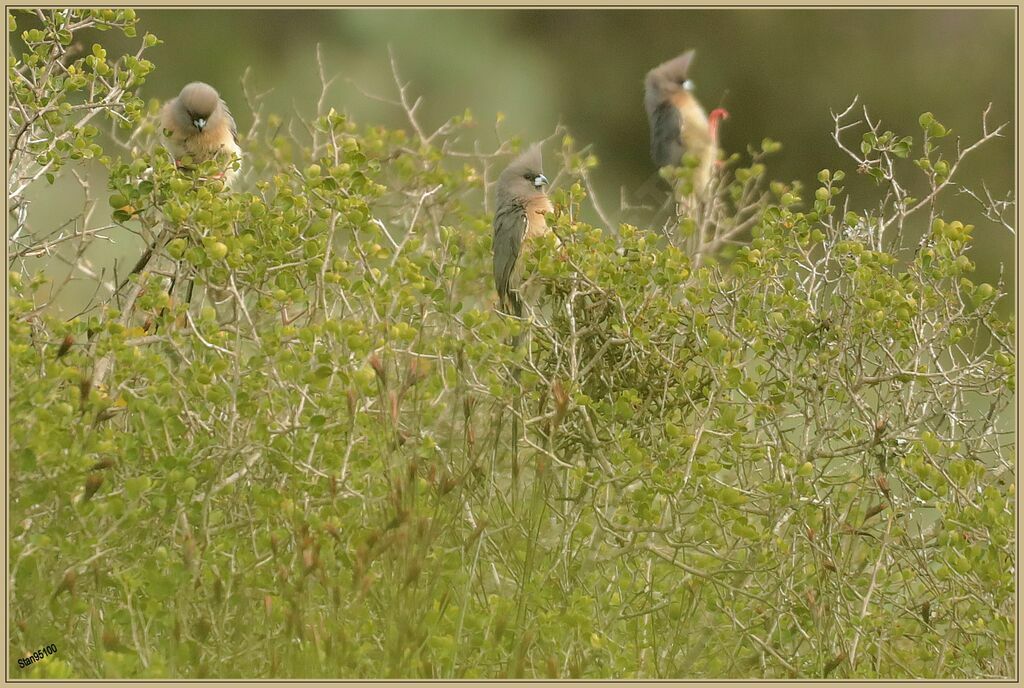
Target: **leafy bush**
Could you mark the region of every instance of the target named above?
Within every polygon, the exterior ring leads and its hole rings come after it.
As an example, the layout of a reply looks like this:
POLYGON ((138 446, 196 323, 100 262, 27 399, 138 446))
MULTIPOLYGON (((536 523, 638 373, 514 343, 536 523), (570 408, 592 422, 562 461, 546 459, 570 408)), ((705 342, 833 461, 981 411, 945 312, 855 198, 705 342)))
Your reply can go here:
MULTIPOLYGON (((630 225, 594 227, 580 219, 595 208, 586 190, 596 158, 562 135, 551 222, 561 242, 539 243, 529 260, 536 298, 528 321, 512 322, 493 310, 488 190, 519 139, 480 154, 469 112, 429 131, 395 70, 398 100, 409 116, 409 131, 362 127, 323 103, 308 121, 283 122, 251 95, 243 183, 227 192, 207 169, 181 173, 160 144, 155 109, 133 95, 153 66, 138 54, 108 59, 100 46, 69 64, 65 52, 83 28, 136 29, 131 10, 40 12, 42 27, 20 33, 26 49, 10 66, 11 204, 21 212, 9 235, 11 651, 18 657, 55 642, 60 651, 23 672, 31 677, 1007 677, 1014 668, 1014 330, 996 311, 1005 287, 971 282, 973 225, 942 217, 941 201, 964 154, 933 115, 923 115, 921 147, 866 120, 862 148, 846 147, 849 111, 835 116, 836 140, 883 191, 876 202, 846 197, 843 171, 822 170, 814 192, 767 181, 764 157, 777 143, 725 163, 716 201, 653 232, 630 225), (81 169, 85 158, 103 165, 110 192, 103 197, 81 176, 87 204, 74 231, 35 227, 23 193, 81 169), (101 233, 137 238, 142 260, 111 281, 82 258, 101 233), (24 261, 52 253, 89 278, 90 307, 71 315, 54 304, 69 282, 24 261), (909 198, 915 157, 925 183, 920 200, 909 198), (102 116, 133 136, 98 135, 102 116), (929 227, 918 242, 910 237, 918 217, 929 227), (529 335, 520 349, 507 344, 522 327, 529 335)), ((988 202, 985 213, 1002 218, 1011 205, 988 202)), ((980 144, 999 134, 985 123, 980 144)))

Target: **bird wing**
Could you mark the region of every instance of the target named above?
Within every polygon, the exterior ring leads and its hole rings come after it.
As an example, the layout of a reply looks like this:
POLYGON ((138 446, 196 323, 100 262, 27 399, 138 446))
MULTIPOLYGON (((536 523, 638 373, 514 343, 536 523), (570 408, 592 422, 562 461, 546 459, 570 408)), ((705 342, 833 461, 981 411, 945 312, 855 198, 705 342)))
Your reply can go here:
POLYGON ((518 295, 515 291, 518 287, 518 266, 523 238, 527 227, 527 215, 524 207, 517 203, 510 203, 498 209, 494 217, 493 262, 495 286, 503 307, 509 302, 515 315, 521 315, 518 295))
POLYGON ((236 145, 239 145, 239 141, 236 123, 232 115, 225 102, 221 100, 221 106, 228 122, 230 132, 233 140, 236 145))
POLYGON ((653 110, 649 116, 651 138, 650 143, 652 161, 660 167, 671 165, 680 165, 683 153, 683 149, 680 139, 683 121, 678 110, 670 101, 664 101, 653 110))
POLYGON ((167 148, 176 160, 184 156, 186 152, 184 145, 184 137, 176 121, 174 114, 174 110, 178 105, 178 99, 174 98, 166 103, 160 112, 161 128, 167 140, 167 148))

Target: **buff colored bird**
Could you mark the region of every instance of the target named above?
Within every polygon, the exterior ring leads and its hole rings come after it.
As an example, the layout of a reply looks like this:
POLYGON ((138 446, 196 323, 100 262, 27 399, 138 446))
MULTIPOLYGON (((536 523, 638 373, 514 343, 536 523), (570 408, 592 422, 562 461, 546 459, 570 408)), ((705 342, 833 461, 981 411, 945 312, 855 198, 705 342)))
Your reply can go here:
POLYGON ((225 183, 230 186, 237 174, 233 161, 241 159, 242 152, 239 146, 235 122, 227 106, 214 88, 204 82, 192 82, 183 87, 178 96, 166 103, 161 114, 162 126, 168 138, 168 147, 180 165, 186 156, 194 164, 202 163, 213 157, 223 161, 225 183))
POLYGON ((693 178, 694 193, 703 198, 708 191, 718 157, 718 127, 720 119, 728 119, 728 112, 720 108, 713 110, 709 118, 694 94, 694 84, 688 75, 696 50, 690 50, 652 69, 646 74, 644 102, 650 128, 651 158, 657 166, 680 165, 685 154, 693 154, 698 162, 693 178))
POLYGON ((522 283, 522 262, 523 254, 532 239, 550 233, 550 229, 546 223, 545 214, 553 211, 553 207, 544 189, 548 182, 542 171, 541 146, 535 144, 510 163, 497 180, 496 207, 493 223, 493 264, 495 285, 502 311, 521 318, 523 311, 523 300, 519 290, 522 283))

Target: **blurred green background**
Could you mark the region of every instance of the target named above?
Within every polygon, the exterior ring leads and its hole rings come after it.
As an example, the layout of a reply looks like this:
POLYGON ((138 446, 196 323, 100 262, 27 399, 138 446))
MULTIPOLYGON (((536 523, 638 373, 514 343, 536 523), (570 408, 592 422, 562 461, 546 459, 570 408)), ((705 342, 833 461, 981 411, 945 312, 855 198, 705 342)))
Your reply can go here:
MULTIPOLYGON (((927 109, 955 133, 968 144, 981 134, 981 112, 992 102, 990 123, 1015 122, 1015 10, 1007 9, 694 10, 486 10, 480 9, 142 10, 140 26, 166 41, 146 55, 158 66, 140 95, 163 100, 174 96, 186 81, 203 80, 216 86, 232 108, 243 133, 251 122, 239 79, 251 66, 257 91, 273 90, 267 100, 270 112, 310 114, 319 92, 315 52, 320 43, 329 73, 343 75, 333 84, 327 103, 365 123, 403 126, 402 111, 361 94, 360 89, 393 98, 387 46, 392 45, 403 77, 424 100, 421 110, 424 126, 436 126, 469 107, 480 123, 478 134, 484 146, 497 142, 491 124, 499 110, 507 115, 501 133, 535 139, 550 134, 561 120, 581 144, 591 144, 601 163, 594 176, 601 202, 616 219, 621 190, 636 190, 654 171, 648 156, 647 126, 642 103, 642 80, 647 69, 689 48, 698 49, 692 76, 707 110, 722 104, 732 113, 720 132, 725 151, 741 151, 768 136, 784 144, 782 153, 768 160, 770 177, 786 181, 798 179, 812 188, 819 168, 853 168, 832 142, 830 108, 840 112, 856 96, 885 127, 919 139, 918 115, 927 109)), ((999 197, 1014 188, 1015 132, 1011 125, 1006 137, 975 153, 960 170, 975 189, 984 181, 999 197)), ((979 266, 975 281, 996 281, 1001 263, 1012 281, 1014 240, 1004 228, 978 221, 974 257, 979 266)), ((974 201, 962 195, 949 203, 954 213, 980 218, 974 201)), ((111 53, 135 48, 136 43, 102 34, 111 53)), ((874 182, 850 174, 847 190, 870 189, 874 182)), ((907 175, 918 176, 910 161, 904 161, 907 175)))

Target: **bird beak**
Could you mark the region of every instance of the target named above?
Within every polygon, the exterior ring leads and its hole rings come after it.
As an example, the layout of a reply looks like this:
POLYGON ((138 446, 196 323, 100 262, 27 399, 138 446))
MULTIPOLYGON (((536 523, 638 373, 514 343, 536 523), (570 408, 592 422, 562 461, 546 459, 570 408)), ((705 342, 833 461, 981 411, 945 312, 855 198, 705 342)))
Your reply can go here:
POLYGON ((687 91, 692 91, 694 88, 694 83, 691 79, 686 79, 682 85, 683 89, 687 91))
POLYGON ((201 132, 204 128, 207 122, 206 118, 198 118, 193 121, 193 125, 201 132))
POLYGON ((547 184, 548 182, 547 178, 542 174, 538 174, 534 181, 535 188, 539 188, 547 184))

